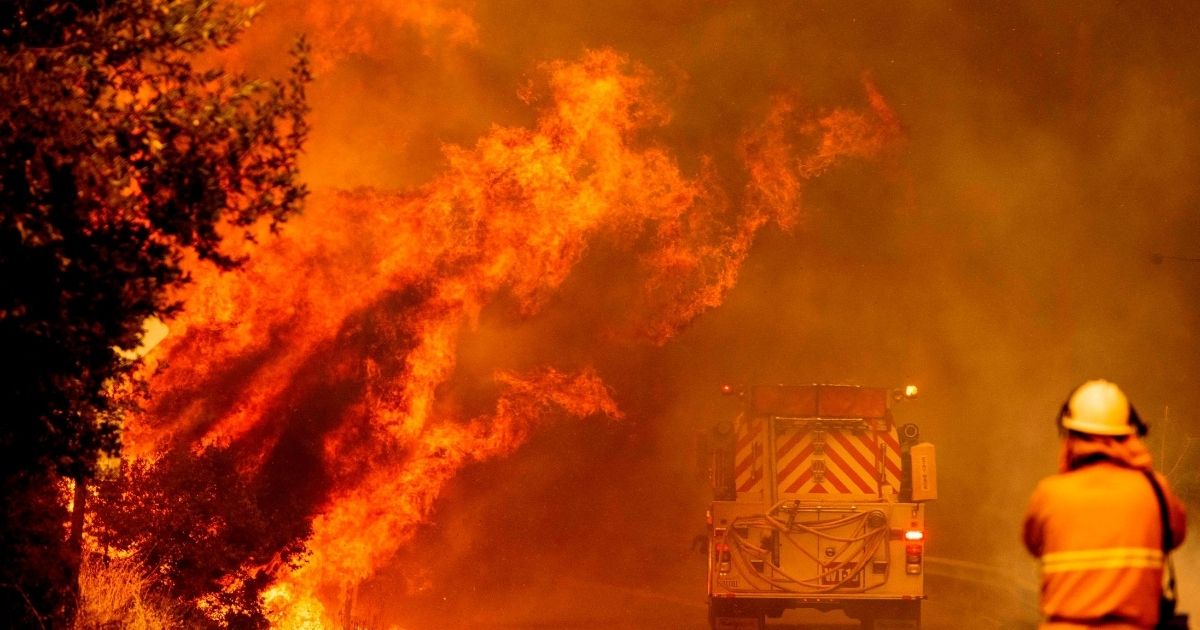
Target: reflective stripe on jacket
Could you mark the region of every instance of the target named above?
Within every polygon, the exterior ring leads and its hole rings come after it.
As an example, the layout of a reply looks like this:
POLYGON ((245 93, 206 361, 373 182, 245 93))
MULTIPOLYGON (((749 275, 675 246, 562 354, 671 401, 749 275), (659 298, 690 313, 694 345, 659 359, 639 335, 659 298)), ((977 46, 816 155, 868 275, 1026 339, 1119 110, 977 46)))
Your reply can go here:
MULTIPOLYGON (((1030 552, 1041 560, 1041 610, 1045 620, 1042 629, 1091 628, 1129 629, 1152 628, 1156 622, 1164 565, 1159 507, 1155 493, 1142 471, 1150 469, 1150 457, 1142 442, 1134 436, 1121 441, 1110 438, 1088 440, 1068 439, 1064 444, 1063 473, 1043 479, 1033 493, 1024 524, 1024 541, 1030 552)), ((1167 498, 1175 546, 1183 540, 1186 523, 1184 509, 1161 475, 1157 476, 1167 498)))

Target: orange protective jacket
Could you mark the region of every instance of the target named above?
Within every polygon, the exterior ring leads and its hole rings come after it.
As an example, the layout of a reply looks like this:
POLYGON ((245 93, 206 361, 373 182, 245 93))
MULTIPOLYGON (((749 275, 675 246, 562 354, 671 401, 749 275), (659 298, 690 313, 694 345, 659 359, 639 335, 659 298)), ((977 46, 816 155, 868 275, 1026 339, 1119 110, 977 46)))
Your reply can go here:
MULTIPOLYGON (((1139 630, 1153 628, 1157 620, 1164 565, 1160 514, 1157 498, 1143 471, 1151 469, 1151 457, 1143 442, 1134 435, 1122 440, 1100 437, 1087 440, 1069 437, 1064 441, 1059 474, 1041 480, 1031 498, 1023 529, 1025 546, 1041 561, 1041 594, 1042 630, 1101 628, 1112 630, 1139 630)), ((1184 539, 1186 524, 1185 508, 1168 487, 1165 478, 1155 472, 1167 500, 1174 545, 1178 546, 1184 539)))

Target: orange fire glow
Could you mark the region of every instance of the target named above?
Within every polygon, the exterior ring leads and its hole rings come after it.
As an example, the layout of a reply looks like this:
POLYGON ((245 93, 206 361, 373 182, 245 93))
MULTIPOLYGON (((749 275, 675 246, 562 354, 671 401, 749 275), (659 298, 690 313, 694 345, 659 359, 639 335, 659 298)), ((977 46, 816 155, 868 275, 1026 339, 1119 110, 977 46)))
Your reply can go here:
MULTIPOLYGON (((248 474, 268 464, 271 451, 284 435, 310 426, 331 485, 314 518, 309 560, 300 568, 268 567, 277 577, 266 601, 280 627, 329 626, 342 598, 391 557, 429 517, 442 488, 465 464, 509 454, 540 426, 558 417, 622 416, 613 394, 590 366, 559 366, 495 375, 500 392, 492 413, 464 419, 439 404, 439 389, 455 375, 459 338, 476 327, 484 308, 502 294, 512 296, 527 316, 540 312, 599 238, 624 243, 641 270, 638 336, 662 344, 699 314, 718 305, 734 283, 756 233, 772 220, 785 228, 795 224, 804 183, 842 158, 875 155, 900 133, 896 117, 868 83, 869 111, 840 110, 805 119, 792 103, 780 100, 742 145, 751 179, 743 208, 731 201, 707 166, 696 176, 685 174, 670 151, 650 140, 654 129, 671 121, 667 105, 656 96, 654 74, 614 50, 592 50, 576 61, 547 63, 549 102, 533 128, 495 127, 472 147, 447 146, 445 172, 417 191, 402 193, 371 191, 320 195, 276 237, 264 236, 247 266, 234 275, 195 265, 182 314, 171 322, 151 382, 155 406, 129 423, 125 439, 131 453, 147 458, 174 442, 200 449, 236 444, 255 454, 244 463, 248 474), (324 411, 311 411, 294 405, 300 389, 324 411)), ((469 22, 428 22, 468 42, 473 35, 469 22)))
POLYGON ((379 45, 379 28, 405 26, 415 29, 425 43, 424 48, 427 55, 435 50, 434 42, 443 42, 452 46, 472 46, 478 44, 478 26, 468 11, 452 2, 441 0, 422 0, 399 3, 382 0, 372 0, 367 2, 347 3, 306 3, 303 8, 305 29, 318 37, 315 63, 317 71, 333 66, 340 59, 348 55, 373 52, 379 45))

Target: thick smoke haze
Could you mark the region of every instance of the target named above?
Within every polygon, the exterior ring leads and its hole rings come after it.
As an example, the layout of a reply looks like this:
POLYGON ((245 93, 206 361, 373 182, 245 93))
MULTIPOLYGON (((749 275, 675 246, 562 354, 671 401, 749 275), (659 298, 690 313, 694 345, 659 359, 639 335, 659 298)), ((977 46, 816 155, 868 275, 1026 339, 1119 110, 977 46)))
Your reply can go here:
MULTIPOLYGON (((518 423, 519 444, 485 445, 488 435, 465 430, 483 454, 440 464, 447 483, 418 511, 425 523, 398 528, 368 570, 320 592, 326 612, 402 628, 471 627, 586 606, 571 593, 620 588, 703 615, 703 560, 690 547, 703 530, 707 489, 696 473, 695 433, 737 412, 721 383, 918 384, 923 396, 895 413, 938 446, 940 499, 930 507, 930 555, 993 567, 1031 585, 1037 572, 1018 540, 1026 500, 1036 481, 1057 469, 1054 415, 1069 390, 1085 379, 1104 376, 1123 386, 1151 427, 1149 446, 1195 514, 1200 505, 1200 5, 1185 2, 638 2, 435 1, 270 3, 229 63, 255 70, 277 70, 287 61, 279 52, 302 31, 314 44, 313 132, 303 172, 321 209, 286 229, 283 246, 352 270, 335 279, 263 274, 255 290, 266 304, 336 298, 339 283, 354 284, 341 317, 272 332, 273 342, 242 356, 202 415, 177 388, 149 422, 189 441, 230 440, 257 456, 268 487, 298 484, 301 521, 322 515, 345 479, 370 478, 370 471, 324 469, 293 480, 298 455, 281 455, 279 444, 317 460, 343 443, 370 439, 372 370, 408 380, 426 335, 455 340, 427 391, 404 391, 403 411, 429 396, 431 415, 466 420, 503 416, 499 399, 555 368, 598 403, 545 407, 570 420, 518 423), (582 227, 552 212, 514 216, 543 223, 502 228, 519 235, 580 235, 580 242, 462 299, 469 304, 449 316, 440 280, 469 277, 420 261, 426 234, 392 217, 420 216, 434 189, 490 154, 485 138, 515 151, 524 146, 504 130, 546 133, 547 110, 566 118, 554 74, 610 53, 626 61, 618 75, 637 83, 626 112, 638 123, 605 122, 621 137, 590 158, 566 188, 604 178, 605 150, 645 161, 661 189, 597 192, 615 208, 647 199, 678 207, 616 211, 582 227), (228 437, 229 418, 255 405, 271 407, 271 424, 228 437), (368 293, 388 270, 437 269, 438 281, 408 277, 394 293, 368 293), (247 394, 237 389, 249 371, 289 373, 280 390, 247 394), (288 230, 323 235, 351 224, 353 238, 287 237, 288 230), (360 367, 358 354, 394 357, 397 364, 360 367)), ((1200 602, 1200 552, 1191 540, 1178 556, 1183 602, 1200 602)), ((175 338, 204 328, 201 305, 171 327, 175 338)), ((250 314, 277 323, 279 305, 250 314)))

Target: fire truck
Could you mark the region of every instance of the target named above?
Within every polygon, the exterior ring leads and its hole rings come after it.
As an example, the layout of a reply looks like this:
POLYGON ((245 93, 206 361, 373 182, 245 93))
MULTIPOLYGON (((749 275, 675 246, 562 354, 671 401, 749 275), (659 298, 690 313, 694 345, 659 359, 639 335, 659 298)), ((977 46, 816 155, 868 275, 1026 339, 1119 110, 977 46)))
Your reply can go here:
POLYGON ((723 387, 723 393, 740 397, 740 414, 719 422, 703 433, 706 472, 715 497, 708 511, 708 595, 710 623, 713 630, 762 630, 767 617, 780 617, 786 609, 841 610, 868 630, 919 629, 924 586, 925 503, 937 497, 934 445, 922 442, 917 424, 897 425, 891 411, 895 403, 916 397, 916 387, 895 388, 823 385, 760 385, 743 388, 723 387))

